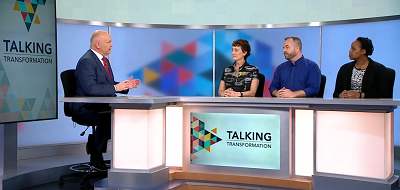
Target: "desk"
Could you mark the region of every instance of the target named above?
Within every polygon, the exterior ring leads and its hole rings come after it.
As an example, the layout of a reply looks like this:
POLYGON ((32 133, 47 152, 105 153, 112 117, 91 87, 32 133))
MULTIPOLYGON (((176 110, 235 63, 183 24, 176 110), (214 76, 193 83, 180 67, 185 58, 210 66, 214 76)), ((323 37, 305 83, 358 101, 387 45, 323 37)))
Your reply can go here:
POLYGON ((88 97, 86 98, 61 98, 60 101, 95 103, 109 103, 112 108, 113 125, 112 134, 112 157, 108 180, 110 186, 122 185, 128 187, 152 187, 167 180, 168 169, 165 165, 165 106, 170 105, 179 105, 183 107, 183 160, 182 167, 183 171, 209 173, 231 174, 247 176, 259 176, 277 178, 308 177, 312 178, 315 189, 326 189, 325 184, 330 184, 330 189, 340 189, 344 184, 346 188, 366 186, 362 189, 390 189, 398 183, 398 177, 394 176, 393 111, 399 105, 400 101, 385 99, 378 100, 366 99, 347 100, 333 99, 303 98, 293 99, 263 98, 179 97, 118 97, 106 98, 88 97), (190 156, 190 145, 191 113, 222 113, 268 115, 278 115, 280 126, 279 138, 280 152, 279 170, 226 166, 221 166, 198 164, 192 164, 190 156), (137 137, 138 129, 144 140, 138 141, 131 137, 137 137), (128 155, 126 150, 133 150, 128 155), (373 154, 369 148, 373 149, 373 154))

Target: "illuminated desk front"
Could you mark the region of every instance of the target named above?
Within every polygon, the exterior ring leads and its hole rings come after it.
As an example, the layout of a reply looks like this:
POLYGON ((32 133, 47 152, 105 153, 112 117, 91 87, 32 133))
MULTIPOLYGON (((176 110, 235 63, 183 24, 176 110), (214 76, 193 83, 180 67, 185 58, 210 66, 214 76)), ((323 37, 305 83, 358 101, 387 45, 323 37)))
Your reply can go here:
POLYGON ((111 134, 112 144, 112 150, 111 167, 108 171, 107 184, 107 188, 123 188, 151 188, 167 181, 169 176, 169 170, 165 165, 165 107, 171 103, 179 100, 178 98, 133 97, 74 97, 72 98, 61 98, 61 101, 93 103, 107 103, 111 106, 112 128, 111 134))
POLYGON ((164 137, 165 131, 165 105, 179 105, 183 107, 183 157, 182 170, 188 172, 230 174, 242 176, 254 176, 286 179, 301 176, 312 178, 315 189, 326 189, 328 183, 330 189, 349 188, 363 186, 367 189, 390 189, 398 183, 398 177, 394 175, 393 116, 393 111, 400 103, 395 100, 350 100, 309 98, 305 99, 248 98, 178 97, 117 97, 113 98, 62 98, 60 101, 98 103, 109 103, 112 108, 113 125, 112 140, 112 163, 108 178, 109 185, 114 187, 120 184, 131 187, 144 187, 153 186, 166 180, 165 153, 164 137), (257 133, 252 127, 260 124, 250 122, 259 118, 276 123, 265 131, 256 128, 257 132, 267 136, 257 139, 249 136, 257 133), (226 117, 230 120, 244 116, 250 116, 252 120, 241 119, 239 125, 244 125, 242 131, 239 126, 228 129, 219 117, 226 117), (241 143, 247 147, 250 143, 255 152, 247 152, 251 148, 236 148, 235 159, 227 152, 217 155, 214 150, 224 150, 241 143), (275 155, 278 150, 279 161, 273 160, 274 156, 266 158, 264 152, 256 152, 269 150, 276 148, 270 155, 275 155), (200 117, 210 118, 206 124, 207 129, 199 134, 193 134, 199 132, 204 123, 198 121, 200 117), (201 156, 206 159, 195 161, 200 156, 193 153, 207 148, 211 150, 201 152, 201 156), (258 164, 246 163, 241 163, 240 160, 249 160, 258 164), (217 156, 216 161, 212 161, 209 152, 217 156), (259 155, 257 159, 248 159, 249 154, 253 157, 259 155), (198 138, 203 138, 202 142, 194 141, 198 138), (225 159, 230 162, 218 164, 225 159), (260 159, 270 163, 265 165, 260 159), (251 123, 250 127, 246 127, 246 123, 251 123), (247 131, 248 138, 244 137, 247 131), (207 133, 208 137, 201 136, 207 133), (211 135, 215 140, 210 140, 211 135), (139 140, 139 136, 145 139, 139 140))

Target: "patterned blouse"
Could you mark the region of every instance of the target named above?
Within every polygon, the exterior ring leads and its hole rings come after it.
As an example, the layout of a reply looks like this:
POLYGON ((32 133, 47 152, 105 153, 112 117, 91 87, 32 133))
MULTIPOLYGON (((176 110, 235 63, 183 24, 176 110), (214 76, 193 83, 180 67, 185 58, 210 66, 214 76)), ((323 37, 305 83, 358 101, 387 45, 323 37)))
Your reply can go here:
POLYGON ((351 90, 358 91, 356 92, 361 92, 363 78, 365 73, 366 69, 358 69, 355 67, 353 67, 352 75, 351 80, 351 90))
POLYGON ((235 92, 242 92, 249 91, 250 89, 251 84, 252 80, 257 79, 258 79, 258 76, 259 72, 258 68, 246 62, 239 68, 238 76, 236 78, 236 74, 235 67, 236 61, 233 65, 228 67, 224 69, 221 80, 225 82, 225 85, 226 89, 232 88, 235 92))

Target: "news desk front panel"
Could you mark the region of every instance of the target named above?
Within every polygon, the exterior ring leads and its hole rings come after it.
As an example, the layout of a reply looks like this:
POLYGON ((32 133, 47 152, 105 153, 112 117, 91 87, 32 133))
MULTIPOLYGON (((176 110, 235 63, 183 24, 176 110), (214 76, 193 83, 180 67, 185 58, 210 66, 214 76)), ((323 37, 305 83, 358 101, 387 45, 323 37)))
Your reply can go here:
POLYGON ((235 174, 249 176, 257 176, 281 178, 289 178, 291 162, 290 155, 290 140, 291 134, 290 119, 290 108, 256 108, 248 106, 240 107, 233 107, 216 103, 213 105, 191 105, 183 104, 183 159, 182 170, 185 172, 207 172, 212 173, 235 174), (209 140, 206 135, 204 139, 203 133, 215 138, 209 140))
MULTIPOLYGON (((109 181, 118 184, 120 179, 129 178, 140 179, 140 174, 150 174, 149 182, 139 187, 154 186, 155 181, 159 182, 167 179, 168 171, 165 166, 165 118, 165 107, 171 105, 183 107, 183 157, 182 170, 188 172, 225 174, 243 176, 256 176, 286 179, 300 177, 312 178, 315 189, 319 189, 322 184, 341 185, 341 180, 346 180, 347 185, 386 188, 398 182, 398 177, 394 176, 393 111, 400 105, 400 101, 388 99, 359 99, 353 100, 306 98, 287 99, 269 98, 233 98, 211 97, 110 97, 61 98, 61 101, 95 103, 108 103, 112 106, 113 132, 113 148, 112 167, 109 172, 109 181), (129 163, 122 154, 129 153, 128 158, 135 159, 133 154, 124 149, 137 150, 145 162, 129 163), (140 142, 128 138, 137 136, 134 128, 139 126, 145 140, 140 142), (159 141, 151 141, 153 133, 159 141)), ((138 187, 143 180, 133 180, 134 182, 124 185, 138 187)))
MULTIPOLYGON (((394 180, 393 121, 393 111, 397 106, 398 102, 391 100, 351 100, 329 99, 292 99, 258 98, 196 98, 182 97, 180 103, 183 107, 183 131, 184 135, 183 164, 183 170, 189 172, 202 172, 232 174, 247 176, 264 176, 276 178, 282 178, 324 176, 377 183, 390 183, 394 180), (280 153, 280 170, 270 167, 242 167, 243 163, 227 166, 223 164, 218 165, 210 161, 200 164, 193 161, 193 152, 191 142, 193 136, 191 132, 194 113, 222 114, 239 113, 243 115, 250 114, 279 115, 281 119, 280 128, 280 153)), ((236 149, 235 153, 244 163, 250 155, 244 151, 236 149)), ((242 130, 251 131, 254 126, 248 125, 244 122, 236 122, 242 124, 242 130)), ((230 139, 229 134, 226 130, 222 132, 223 138, 230 139)), ((220 121, 216 121, 215 126, 224 126, 220 121)), ((228 143, 218 145, 228 147, 228 143)), ((224 152, 224 156, 229 156, 229 153, 224 152)), ((205 125, 214 125, 209 122, 205 125)), ((266 163, 269 158, 265 156, 266 163)), ((211 152, 202 151, 207 154, 211 152)))

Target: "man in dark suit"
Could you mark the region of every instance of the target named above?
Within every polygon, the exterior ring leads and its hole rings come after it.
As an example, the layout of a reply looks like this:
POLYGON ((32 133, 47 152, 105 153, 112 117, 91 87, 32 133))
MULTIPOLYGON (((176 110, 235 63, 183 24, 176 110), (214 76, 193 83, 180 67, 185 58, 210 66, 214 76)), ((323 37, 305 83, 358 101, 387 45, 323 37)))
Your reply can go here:
MULTIPOLYGON (((105 56, 109 55, 113 46, 110 35, 105 31, 98 30, 93 33, 90 40, 90 48, 80 59, 77 64, 75 74, 77 85, 76 96, 79 97, 87 96, 106 97, 115 97, 117 92, 127 94, 129 89, 136 88, 140 83, 140 79, 132 79, 132 75, 129 79, 119 83, 114 81, 114 76, 108 60, 105 56)), ((96 128, 94 136, 94 143, 89 139, 88 145, 90 156, 90 164, 100 170, 106 170, 107 168, 104 162, 102 154, 106 152, 107 146, 107 142, 111 137, 111 116, 109 104, 96 104, 74 103, 70 105, 74 117, 90 120, 96 124, 96 128)))

